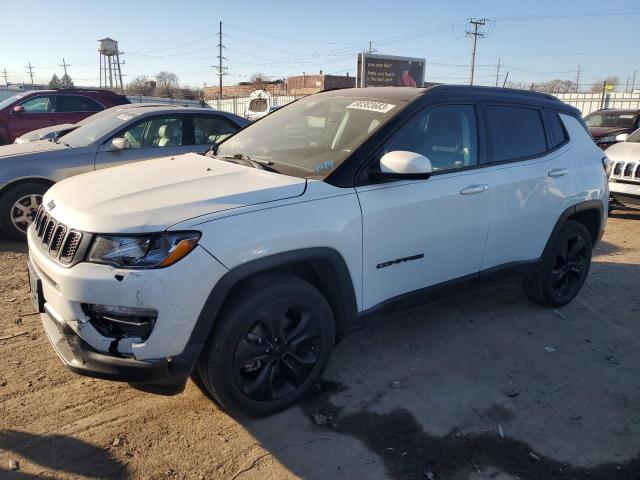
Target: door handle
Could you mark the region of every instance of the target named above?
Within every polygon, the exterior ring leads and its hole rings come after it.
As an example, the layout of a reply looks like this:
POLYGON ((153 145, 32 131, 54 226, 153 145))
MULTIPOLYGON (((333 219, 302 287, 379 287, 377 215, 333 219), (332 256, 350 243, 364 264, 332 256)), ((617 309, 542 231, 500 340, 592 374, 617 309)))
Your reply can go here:
POLYGON ((548 172, 548 176, 551 177, 560 177, 565 175, 569 173, 567 168, 554 168, 548 172))
POLYGON ((470 185, 462 189, 459 193, 462 195, 470 195, 477 194, 485 192, 489 189, 489 186, 485 184, 476 184, 474 185, 470 185))

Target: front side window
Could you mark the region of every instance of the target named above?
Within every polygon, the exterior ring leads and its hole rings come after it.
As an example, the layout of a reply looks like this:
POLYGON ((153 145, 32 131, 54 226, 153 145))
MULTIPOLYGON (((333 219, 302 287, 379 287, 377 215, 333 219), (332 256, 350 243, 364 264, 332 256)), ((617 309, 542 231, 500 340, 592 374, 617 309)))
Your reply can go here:
POLYGON ((183 129, 183 122, 182 118, 170 117, 156 117, 138 123, 129 128, 120 135, 128 141, 128 148, 134 149, 178 146, 182 145, 183 129))
POLYGON ((62 103, 62 112, 97 112, 103 110, 104 107, 91 98, 85 96, 75 95, 65 95, 61 97, 62 103))
POLYGON ((476 116, 474 107, 470 105, 444 105, 426 109, 412 118, 400 128, 384 146, 372 168, 379 168, 379 160, 383 155, 392 151, 409 151, 423 155, 430 160, 433 172, 448 171, 478 165, 476 116))
POLYGON ((542 154, 547 150, 546 137, 543 123, 539 111, 534 108, 494 105, 486 106, 487 122, 487 131, 493 151, 491 162, 501 162, 523 158, 532 157, 542 154))
POLYGON ((273 163, 275 169, 279 172, 298 177, 324 179, 331 173, 358 147, 370 136, 402 108, 406 105, 405 101, 394 99, 373 99, 333 93, 308 96, 296 101, 270 114, 240 131, 219 145, 217 153, 220 156, 244 155, 256 160, 267 160, 273 163))
POLYGON ((225 118, 220 116, 203 117, 193 117, 194 137, 194 144, 199 145, 217 144, 221 142, 239 129, 240 128, 225 118))
POLYGON ((57 111, 56 107, 56 103, 57 98, 54 96, 40 96, 33 98, 29 99, 20 104, 24 109, 25 113, 53 113, 57 111))

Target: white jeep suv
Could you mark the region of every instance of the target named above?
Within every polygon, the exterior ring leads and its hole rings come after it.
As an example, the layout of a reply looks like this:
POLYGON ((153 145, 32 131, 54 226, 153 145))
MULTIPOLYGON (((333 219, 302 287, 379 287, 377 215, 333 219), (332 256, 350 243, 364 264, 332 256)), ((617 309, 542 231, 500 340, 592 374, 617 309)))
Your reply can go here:
POLYGON ((231 136, 205 155, 188 154, 102 170, 67 179, 51 187, 28 233, 32 294, 50 341, 64 364, 79 374, 126 382, 151 392, 178 393, 192 372, 223 407, 234 413, 264 415, 293 404, 320 377, 336 342, 358 319, 393 306, 419 301, 435 293, 458 291, 459 284, 477 284, 493 275, 519 274, 529 299, 547 306, 565 305, 578 294, 588 274, 592 250, 605 229, 608 194, 605 159, 587 131, 578 111, 550 96, 526 91, 477 87, 440 86, 429 88, 373 88, 330 91, 300 99, 231 136))

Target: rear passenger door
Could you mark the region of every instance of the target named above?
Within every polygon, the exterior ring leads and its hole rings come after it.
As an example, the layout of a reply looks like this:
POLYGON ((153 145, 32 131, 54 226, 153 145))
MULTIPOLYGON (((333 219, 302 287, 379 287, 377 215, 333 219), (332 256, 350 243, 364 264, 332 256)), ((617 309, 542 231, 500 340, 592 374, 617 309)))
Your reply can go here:
POLYGON ((369 182, 356 187, 362 211, 363 231, 363 302, 365 310, 393 297, 458 278, 476 275, 480 268, 489 228, 489 210, 492 191, 492 175, 479 164, 481 142, 479 137, 476 109, 473 104, 447 104, 428 107, 411 118, 385 142, 369 164, 365 180, 369 180, 379 167, 380 157, 392 151, 410 151, 424 155, 431 160, 433 172, 428 180, 405 180, 389 182, 369 182))
POLYGON ((59 95, 58 100, 61 123, 76 123, 85 118, 97 112, 104 110, 105 107, 95 100, 89 97, 82 95, 59 95))
POLYGON ((482 107, 486 126, 488 150, 487 161, 495 186, 491 209, 491 224, 482 269, 487 269, 513 262, 535 260, 540 256, 560 214, 568 207, 575 190, 575 183, 570 171, 569 151, 572 147, 566 140, 566 134, 556 114, 534 106, 500 103, 484 103, 482 107))
POLYGON ((144 118, 126 127, 112 136, 100 146, 96 157, 95 168, 99 169, 152 158, 177 155, 190 152, 186 134, 187 133, 188 117, 181 115, 175 115, 167 114, 144 118), (111 142, 116 137, 124 138, 127 142, 127 148, 118 150, 113 148, 111 142))
POLYGON ((229 136, 241 128, 230 120, 221 115, 196 115, 192 117, 193 139, 190 146, 192 152, 201 153, 205 152, 212 146, 221 142, 229 136))

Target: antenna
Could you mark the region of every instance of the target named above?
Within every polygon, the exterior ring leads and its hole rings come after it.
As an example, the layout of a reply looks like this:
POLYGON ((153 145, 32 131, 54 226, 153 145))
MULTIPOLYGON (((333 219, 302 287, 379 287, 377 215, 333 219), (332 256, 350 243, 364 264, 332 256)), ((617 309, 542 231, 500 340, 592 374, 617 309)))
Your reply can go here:
POLYGON ((474 78, 475 62, 477 41, 478 37, 484 37, 485 33, 478 30, 478 29, 486 24, 487 19, 476 19, 472 18, 469 20, 469 24, 472 25, 473 30, 466 30, 466 36, 473 36, 473 46, 471 67, 470 80, 470 85, 474 85, 474 78))

